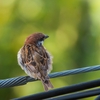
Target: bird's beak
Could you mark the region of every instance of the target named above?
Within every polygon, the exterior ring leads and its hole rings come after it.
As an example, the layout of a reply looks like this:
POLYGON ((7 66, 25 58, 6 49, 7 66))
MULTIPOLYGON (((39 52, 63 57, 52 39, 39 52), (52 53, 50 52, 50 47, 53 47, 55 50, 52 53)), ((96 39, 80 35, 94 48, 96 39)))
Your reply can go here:
POLYGON ((50 36, 47 35, 45 35, 45 39, 46 39, 50 36))

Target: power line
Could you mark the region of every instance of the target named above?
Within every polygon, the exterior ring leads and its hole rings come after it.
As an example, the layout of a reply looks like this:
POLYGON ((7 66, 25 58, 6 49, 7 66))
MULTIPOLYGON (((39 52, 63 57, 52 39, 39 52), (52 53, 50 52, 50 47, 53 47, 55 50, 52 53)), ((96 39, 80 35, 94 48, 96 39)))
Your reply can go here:
MULTIPOLYGON (((10 87, 22 85, 27 84, 29 82, 36 81, 36 80, 28 76, 19 76, 21 77, 7 78, 9 79, 0 80, 0 88, 10 87)), ((82 73, 86 73, 87 72, 100 70, 100 65, 95 65, 97 66, 92 66, 80 68, 69 70, 64 71, 60 72, 57 72, 49 74, 50 78, 62 77, 63 76, 72 75, 82 73)))
MULTIPOLYGON (((75 93, 68 95, 66 95, 62 96, 49 99, 47 100, 74 100, 78 99, 76 100, 80 99, 92 96, 95 96, 100 94, 100 87, 99 89, 95 89, 81 92, 75 93)), ((100 100, 100 98, 98 99, 99 100, 100 100)))
MULTIPOLYGON (((31 95, 29 96, 18 98, 12 100, 34 100, 32 99, 36 100, 40 100, 49 98, 57 96, 66 94, 75 92, 80 91, 87 89, 93 88, 99 86, 100 86, 100 79, 92 81, 90 81, 77 84, 73 85, 60 88, 52 90, 45 92, 40 93, 31 95)), ((93 93, 89 91, 89 94, 93 95, 90 93, 93 93)), ((84 98, 86 94, 84 92, 84 98)), ((99 88, 99 92, 100 94, 100 90, 99 88)), ((82 95, 81 93, 80 95, 82 95)), ((75 99, 77 99, 76 97, 75 99)), ((58 100, 57 98, 56 100, 58 100)))

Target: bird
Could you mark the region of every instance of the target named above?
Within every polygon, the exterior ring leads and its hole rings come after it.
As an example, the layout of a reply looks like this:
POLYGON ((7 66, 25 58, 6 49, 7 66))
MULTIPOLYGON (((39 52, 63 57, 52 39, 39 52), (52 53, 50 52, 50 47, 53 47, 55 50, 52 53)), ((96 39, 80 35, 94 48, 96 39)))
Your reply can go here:
POLYGON ((37 32, 35 33, 34 33, 28 36, 25 41, 24 44, 18 52, 17 54, 17 58, 19 66, 23 69, 21 70, 24 70, 27 75, 31 77, 36 79, 37 81, 37 79, 41 81, 43 85, 45 91, 49 91, 47 90, 54 88, 51 82, 50 83, 50 79, 48 75, 51 72, 52 68, 52 62, 53 64, 52 58, 53 58, 51 54, 47 51, 43 45, 44 40, 48 38, 50 36, 43 34, 45 33, 37 32))

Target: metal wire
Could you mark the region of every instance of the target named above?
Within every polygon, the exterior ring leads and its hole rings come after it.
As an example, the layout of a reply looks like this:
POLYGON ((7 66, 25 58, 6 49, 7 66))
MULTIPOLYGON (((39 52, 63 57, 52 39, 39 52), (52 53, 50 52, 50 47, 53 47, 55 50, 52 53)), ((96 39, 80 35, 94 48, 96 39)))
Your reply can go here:
MULTIPOLYGON (((49 99, 46 100, 74 100, 78 99, 76 100, 80 99, 92 96, 95 96, 100 94, 100 88, 96 89, 95 89, 81 92, 75 93, 68 95, 66 95, 62 96, 49 99)), ((98 99, 99 100, 100 100, 100 98, 98 99)), ((15 98, 15 100, 16 100, 16 99, 15 98)), ((28 99, 27 98, 27 100, 28 100, 28 99)))
POLYGON ((51 78, 60 77, 64 76, 77 74, 82 73, 86 73, 87 72, 100 70, 100 65, 95 65, 97 66, 92 66, 80 68, 69 70, 64 71, 60 72, 56 72, 49 75, 50 77, 51 78))
MULTIPOLYGON (((62 95, 71 93, 76 92, 82 91, 88 89, 94 88, 100 86, 100 79, 99 79, 97 80, 96 80, 85 82, 80 83, 69 86, 64 87, 56 89, 50 90, 46 92, 39 93, 27 96, 19 98, 11 99, 14 100, 42 100, 47 99, 48 100, 48 98, 60 96, 62 95)), ((100 90, 99 88, 99 92, 100 94, 100 90)), ((84 92, 84 96, 85 98, 85 94, 84 92)), ((77 98, 72 99, 74 100, 77 98)), ((59 100, 58 99, 55 99, 55 100, 59 100)), ((61 100, 63 99, 59 99, 60 100, 61 100)), ((81 96, 80 94, 79 96, 81 96)))
MULTIPOLYGON (((2 80, 0 80, 0 88, 10 87, 22 85, 29 83, 27 82, 37 81, 35 79, 28 76, 19 76, 21 77, 10 78, 2 80)), ((72 75, 82 73, 86 73, 87 72, 100 70, 100 65, 95 65, 97 66, 92 66, 81 68, 69 70, 64 71, 60 72, 57 72, 49 74, 50 78, 62 77, 63 76, 72 75)))
POLYGON ((100 92, 99 95, 95 100, 100 100, 100 92))
POLYGON ((0 80, 0 88, 10 87, 14 86, 23 85, 27 83, 27 78, 30 76, 22 76, 22 77, 8 78, 9 79, 0 80))

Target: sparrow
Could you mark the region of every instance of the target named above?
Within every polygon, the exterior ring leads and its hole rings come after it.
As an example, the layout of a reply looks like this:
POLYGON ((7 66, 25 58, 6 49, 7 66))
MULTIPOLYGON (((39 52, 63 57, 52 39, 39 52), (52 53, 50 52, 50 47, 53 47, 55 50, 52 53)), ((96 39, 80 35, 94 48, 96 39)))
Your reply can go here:
POLYGON ((49 37, 49 36, 46 35, 42 33, 36 33, 32 34, 28 37, 26 39, 24 44, 18 52, 17 56, 18 62, 18 63, 22 69, 23 70, 24 70, 26 74, 33 78, 40 80, 43 84, 45 91, 47 91, 50 89, 48 88, 53 88, 53 86, 48 75, 51 72, 52 68, 52 57, 50 53, 45 49, 43 45, 43 41, 49 37))

